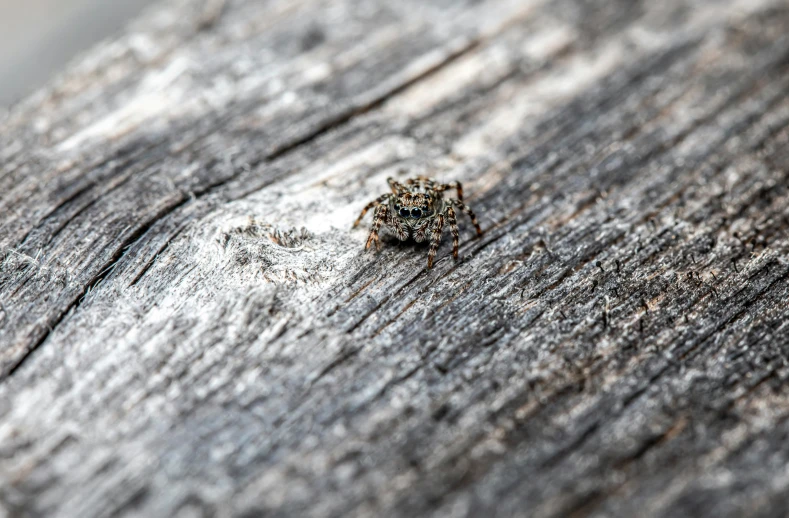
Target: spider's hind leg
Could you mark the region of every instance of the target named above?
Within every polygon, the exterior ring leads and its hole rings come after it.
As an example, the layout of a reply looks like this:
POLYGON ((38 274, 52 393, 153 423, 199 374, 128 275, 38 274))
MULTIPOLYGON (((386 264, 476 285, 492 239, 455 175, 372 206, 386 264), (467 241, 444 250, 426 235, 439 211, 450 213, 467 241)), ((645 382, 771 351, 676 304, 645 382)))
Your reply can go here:
POLYGON ((457 199, 462 202, 463 200, 463 187, 460 181, 455 181, 448 184, 447 184, 449 189, 455 189, 457 194, 457 199))
POLYGON ((398 195, 403 193, 407 191, 407 188, 401 183, 396 180, 392 177, 388 177, 387 181, 393 194, 398 195))
POLYGON ((463 187, 461 182, 457 181, 454 181, 447 184, 442 184, 442 187, 447 190, 452 190, 452 189, 456 190, 457 195, 457 199, 462 202, 463 200, 463 187))
POLYGON ((441 193, 447 190, 456 190, 457 194, 457 198, 459 201, 463 201, 463 187, 461 183, 457 181, 454 181, 447 184, 442 183, 434 185, 433 184, 431 188, 437 192, 441 193))

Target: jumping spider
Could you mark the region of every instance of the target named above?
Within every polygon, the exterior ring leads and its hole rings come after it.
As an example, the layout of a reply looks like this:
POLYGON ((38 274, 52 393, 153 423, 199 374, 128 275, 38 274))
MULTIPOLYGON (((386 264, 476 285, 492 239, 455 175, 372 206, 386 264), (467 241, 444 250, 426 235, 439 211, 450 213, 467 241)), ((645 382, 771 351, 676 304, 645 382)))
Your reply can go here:
POLYGON ((453 256, 456 260, 458 256, 459 234, 455 209, 459 209, 470 217, 479 237, 483 233, 473 212, 463 201, 463 189, 459 181, 445 184, 423 176, 406 180, 404 185, 392 178, 387 179, 392 192, 385 194, 366 205, 353 226, 357 226, 369 209, 375 207, 373 224, 366 245, 368 249, 374 241, 377 249, 380 249, 379 230, 383 223, 403 242, 411 236, 417 243, 430 239, 431 243, 428 255, 428 268, 432 268, 434 258, 440 244, 444 222, 448 222, 453 238, 453 256), (449 189, 456 189, 458 199, 443 199, 443 192, 449 189))

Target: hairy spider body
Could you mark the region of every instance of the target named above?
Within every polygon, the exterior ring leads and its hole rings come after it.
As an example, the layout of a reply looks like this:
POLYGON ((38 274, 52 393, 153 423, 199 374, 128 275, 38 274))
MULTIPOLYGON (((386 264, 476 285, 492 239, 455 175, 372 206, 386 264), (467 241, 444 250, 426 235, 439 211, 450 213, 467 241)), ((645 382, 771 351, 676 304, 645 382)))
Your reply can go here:
POLYGON ((448 223, 453 239, 453 256, 456 260, 458 256, 459 237, 456 210, 463 212, 469 216, 479 236, 482 232, 474 213, 463 201, 463 190, 460 182, 440 183, 426 177, 420 176, 401 183, 389 177, 388 182, 392 192, 381 196, 364 207, 354 226, 358 225, 368 210, 374 208, 374 217, 366 248, 375 243, 376 248, 380 248, 379 232, 382 224, 403 242, 411 238, 418 242, 430 240, 430 249, 428 255, 428 268, 432 268, 435 256, 441 241, 444 225, 448 223), (457 198, 447 199, 442 196, 446 190, 456 190, 457 198))

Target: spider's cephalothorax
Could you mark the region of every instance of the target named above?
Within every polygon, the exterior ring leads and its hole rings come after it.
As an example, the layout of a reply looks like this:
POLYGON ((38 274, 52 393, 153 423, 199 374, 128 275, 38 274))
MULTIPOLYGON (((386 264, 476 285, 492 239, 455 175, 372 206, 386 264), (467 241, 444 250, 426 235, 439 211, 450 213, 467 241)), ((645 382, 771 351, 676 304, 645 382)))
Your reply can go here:
POLYGON ((431 244, 428 256, 428 268, 432 268, 434 258, 440 243, 444 224, 448 222, 453 238, 453 255, 456 260, 458 256, 459 234, 456 216, 456 209, 469 215, 479 236, 483 233, 472 210, 463 203, 463 189, 459 181, 445 184, 420 176, 400 183, 392 178, 387 179, 392 191, 367 204, 353 226, 358 225, 369 209, 375 208, 373 225, 366 245, 367 249, 374 243, 380 249, 379 232, 382 223, 402 241, 412 238, 419 243, 430 238, 431 244), (456 189, 457 199, 444 199, 443 192, 449 189, 456 189))

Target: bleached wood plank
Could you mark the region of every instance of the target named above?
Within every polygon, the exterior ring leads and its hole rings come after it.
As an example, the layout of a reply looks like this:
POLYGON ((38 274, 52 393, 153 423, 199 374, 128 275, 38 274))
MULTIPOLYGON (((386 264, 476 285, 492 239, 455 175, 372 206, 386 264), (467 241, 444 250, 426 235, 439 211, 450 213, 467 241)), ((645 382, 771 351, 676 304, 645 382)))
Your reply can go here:
POLYGON ((11 515, 79 516, 208 514, 231 515, 357 516, 780 515, 785 509, 787 291, 787 70, 789 11, 781 2, 549 2, 229 2, 213 24, 205 24, 202 1, 165 4, 112 45, 98 49, 50 88, 15 108, 3 121, 0 296, 5 316, 0 329, 3 503, 11 515), (349 229, 363 203, 386 189, 385 177, 423 173, 462 181, 487 233, 477 241, 466 224, 460 262, 453 262, 447 241, 433 270, 425 270, 425 248, 388 241, 379 255, 362 252, 366 231, 349 229))

